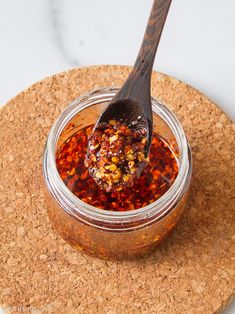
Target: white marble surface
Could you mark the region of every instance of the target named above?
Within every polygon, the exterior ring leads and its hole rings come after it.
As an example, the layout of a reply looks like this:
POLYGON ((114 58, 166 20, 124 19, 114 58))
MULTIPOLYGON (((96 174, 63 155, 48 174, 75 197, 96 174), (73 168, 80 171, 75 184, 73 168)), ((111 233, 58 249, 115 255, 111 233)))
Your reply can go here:
MULTIPOLYGON (((97 1, 91 0, 0 0, 0 104, 3 104, 24 88, 45 77, 72 67, 96 64, 133 64, 144 30, 152 0, 101 0, 97 1)), ((234 85, 235 71, 235 41, 233 40, 235 28, 235 0, 199 0, 195 1, 177 0, 172 5, 159 49, 155 69, 167 73, 193 85, 214 100, 235 121, 235 89, 234 85)))
MULTIPOLYGON (((0 105, 2 105, 23 89, 46 76, 74 67, 98 64, 133 64, 141 41, 152 0, 48 0, 0 0, 0 105)), ((231 118, 235 120, 235 43, 234 37, 235 25, 235 0, 199 0, 195 1, 177 0, 172 5, 159 49, 154 69, 170 74, 186 82, 199 89, 217 103, 231 118)), ((235 304, 224 313, 235 313, 235 304)))

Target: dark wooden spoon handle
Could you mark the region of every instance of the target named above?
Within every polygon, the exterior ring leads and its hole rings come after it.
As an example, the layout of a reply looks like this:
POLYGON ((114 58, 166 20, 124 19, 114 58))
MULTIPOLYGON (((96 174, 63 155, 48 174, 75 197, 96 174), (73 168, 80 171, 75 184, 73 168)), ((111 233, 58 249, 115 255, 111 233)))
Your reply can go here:
POLYGON ((137 76, 143 76, 143 72, 149 79, 151 77, 151 73, 154 62, 155 56, 160 40, 162 32, 172 0, 155 0, 152 8, 146 29, 143 41, 140 48, 139 53, 136 60, 133 71, 133 74, 137 76))
MULTIPOLYGON (((143 106, 151 104, 150 95, 151 75, 156 52, 161 36, 162 32, 165 22, 172 0, 155 0, 152 8, 148 22, 143 41, 141 46, 134 66, 126 82, 118 94, 115 100, 120 99, 129 99, 135 101, 139 103, 143 106)), ((148 110, 146 111, 151 110, 151 108, 144 108, 148 110)))

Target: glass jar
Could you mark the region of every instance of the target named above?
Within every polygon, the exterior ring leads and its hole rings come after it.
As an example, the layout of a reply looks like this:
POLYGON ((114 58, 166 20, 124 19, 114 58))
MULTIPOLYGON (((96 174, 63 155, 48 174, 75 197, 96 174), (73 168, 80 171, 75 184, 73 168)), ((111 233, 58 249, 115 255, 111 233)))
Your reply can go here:
POLYGON ((117 92, 118 88, 104 88, 85 94, 68 105, 54 124, 49 134, 45 149, 43 164, 43 172, 47 189, 48 209, 49 216, 59 234, 69 243, 77 249, 99 257, 119 259, 130 258, 148 253, 160 243, 172 232, 183 212, 186 202, 192 174, 192 160, 190 148, 183 130, 175 115, 165 106, 156 100, 152 99, 154 131, 161 135, 170 146, 173 152, 178 156, 179 172, 174 183, 166 193, 154 202, 142 208, 130 211, 122 212, 107 211, 91 206, 77 198, 66 186, 60 177, 56 167, 55 156, 57 150, 72 134, 89 125, 94 124, 107 104, 117 92))

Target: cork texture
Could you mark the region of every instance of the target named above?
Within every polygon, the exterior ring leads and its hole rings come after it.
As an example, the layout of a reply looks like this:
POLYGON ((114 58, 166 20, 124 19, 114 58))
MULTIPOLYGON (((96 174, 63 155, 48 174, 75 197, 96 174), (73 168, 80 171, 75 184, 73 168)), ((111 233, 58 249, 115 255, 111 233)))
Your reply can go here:
POLYGON ((77 69, 55 75, 35 84, 18 95, 0 110, 0 210, 1 214, 0 231, 0 303, 8 313, 151 313, 217 313, 231 301, 235 291, 235 198, 235 127, 222 111, 202 94, 188 85, 160 73, 154 73, 152 83, 152 95, 165 102, 175 113, 182 123, 192 147, 194 166, 193 183, 188 205, 183 218, 171 238, 149 256, 135 261, 104 261, 78 253, 57 235, 47 216, 47 208, 43 190, 42 167, 43 150, 48 133, 54 121, 69 102, 87 91, 104 86, 121 86, 129 72, 130 68, 121 66, 102 66, 77 69))

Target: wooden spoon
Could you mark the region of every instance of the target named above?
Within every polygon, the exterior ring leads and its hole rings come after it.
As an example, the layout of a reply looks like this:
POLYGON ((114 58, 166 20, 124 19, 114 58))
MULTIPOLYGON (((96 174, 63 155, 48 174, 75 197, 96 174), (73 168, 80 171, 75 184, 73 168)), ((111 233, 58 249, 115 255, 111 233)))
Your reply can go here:
POLYGON ((153 129, 152 120, 151 87, 151 74, 156 53, 166 19, 171 4, 171 0, 155 0, 151 11, 144 37, 143 41, 133 68, 129 76, 123 86, 109 104, 101 115, 96 124, 94 129, 99 128, 100 124, 108 123, 110 120, 114 119, 122 122, 129 126, 133 126, 136 131, 144 129, 146 130, 147 141, 145 148, 145 155, 147 156, 151 145, 152 133, 153 129))

